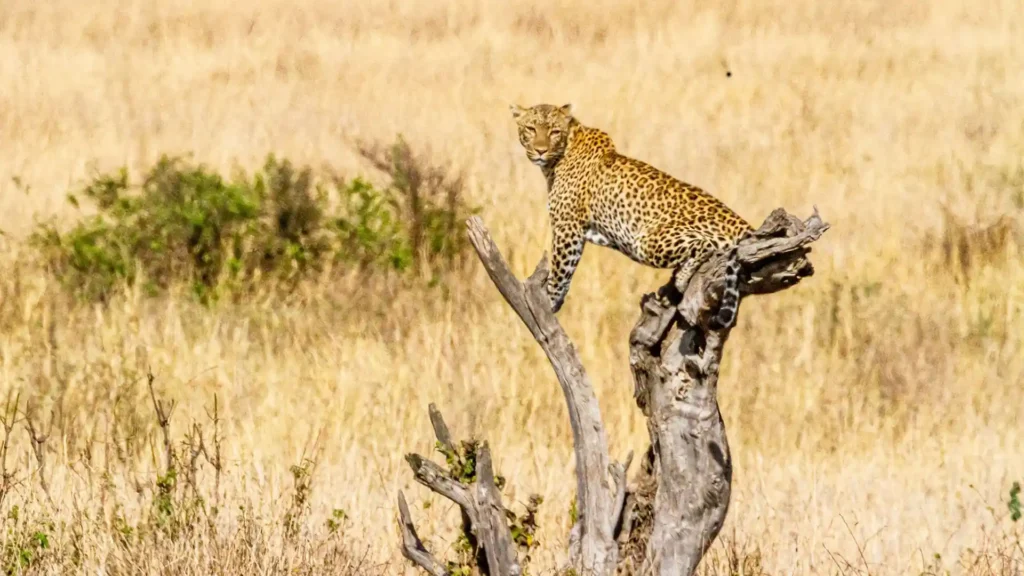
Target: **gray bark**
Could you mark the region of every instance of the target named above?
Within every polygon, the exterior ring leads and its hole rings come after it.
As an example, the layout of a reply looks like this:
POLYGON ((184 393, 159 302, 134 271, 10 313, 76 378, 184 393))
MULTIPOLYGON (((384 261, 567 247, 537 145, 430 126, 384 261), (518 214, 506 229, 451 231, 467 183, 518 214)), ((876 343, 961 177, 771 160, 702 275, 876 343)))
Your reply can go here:
MULTIPOLYGON (((830 227, 815 213, 804 222, 777 208, 761 226, 732 249, 712 256, 691 276, 686 286, 675 286, 673 281, 641 300, 641 316, 630 336, 630 360, 635 382, 635 400, 647 419, 651 442, 631 489, 625 478, 632 452, 623 464, 612 463, 596 396, 574 347, 550 309, 544 285, 548 272, 546 256, 526 282, 520 282, 512 273, 478 217, 468 221, 470 239, 494 284, 546 353, 565 396, 574 441, 579 516, 570 533, 568 566, 579 576, 643 575, 690 576, 724 524, 730 497, 732 465, 724 424, 717 403, 718 370, 731 326, 719 327, 713 322, 724 287, 726 266, 738 265, 741 271, 740 296, 778 292, 813 274, 808 247, 830 227)), ((454 479, 443 468, 417 455, 406 456, 419 482, 461 506, 465 530, 475 535, 475 543, 485 554, 480 566, 486 575, 515 575, 521 573, 485 445, 479 456, 477 482, 468 486, 454 479)), ((419 541, 401 493, 399 497, 404 555, 433 576, 446 573, 419 541)), ((443 446, 453 447, 449 432, 432 404, 431 417, 437 438, 443 446)))
MULTIPOLYGON (((505 511, 499 490, 496 486, 489 448, 484 443, 477 454, 475 482, 467 485, 453 477, 449 472, 437 464, 417 454, 408 454, 406 458, 418 482, 458 505, 473 541, 472 546, 482 553, 480 565, 486 567, 484 573, 493 576, 520 576, 522 572, 506 521, 505 511)), ((416 533, 403 493, 399 492, 400 519, 403 536, 402 554, 433 576, 443 576, 449 573, 426 549, 416 533)), ((435 406, 431 403, 430 410, 436 438, 445 448, 454 449, 448 430, 435 406)))
POLYGON ((400 525, 403 541, 402 550, 404 556, 432 576, 447 576, 449 572, 433 556, 424 546, 415 529, 403 491, 399 491, 398 500, 400 519, 400 525))
POLYGON ((569 563, 581 576, 612 574, 617 563, 617 550, 613 530, 622 508, 616 508, 616 494, 612 484, 613 473, 604 427, 595 393, 574 346, 551 311, 551 304, 545 285, 549 270, 546 255, 524 284, 515 277, 478 216, 468 220, 469 237, 492 281, 538 342, 551 364, 565 397, 573 437, 577 477, 578 521, 572 532, 569 563))
POLYGON ((786 289, 814 272, 806 256, 810 245, 829 228, 815 212, 805 223, 777 209, 758 230, 742 240, 734 250, 720 253, 702 265, 685 286, 666 285, 657 296, 649 293, 642 301, 641 317, 630 335, 630 360, 635 382, 635 400, 647 419, 651 445, 651 463, 634 496, 643 504, 634 504, 632 514, 654 519, 643 524, 626 540, 622 573, 665 576, 691 575, 725 523, 730 497, 732 464, 724 423, 718 408, 718 372, 731 326, 714 329, 712 320, 723 288, 724 271, 731 261, 741 265, 741 295, 765 294, 786 289))

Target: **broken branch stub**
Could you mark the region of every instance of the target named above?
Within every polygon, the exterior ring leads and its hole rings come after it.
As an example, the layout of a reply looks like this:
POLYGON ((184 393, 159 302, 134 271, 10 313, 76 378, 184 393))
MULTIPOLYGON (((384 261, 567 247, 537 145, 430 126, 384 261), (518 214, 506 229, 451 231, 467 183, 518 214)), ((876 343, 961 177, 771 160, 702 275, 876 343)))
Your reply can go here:
POLYGON ((716 311, 724 286, 726 269, 731 259, 739 263, 741 280, 739 288, 741 295, 766 294, 781 291, 794 285, 804 278, 813 274, 813 267, 806 256, 810 251, 809 245, 818 239, 829 227, 816 211, 804 222, 780 209, 775 209, 759 228, 738 243, 735 249, 720 252, 705 262, 691 278, 680 301, 676 305, 688 325, 707 327, 711 317, 716 311))
POLYGON ((432 576, 448 576, 448 572, 433 556, 424 546, 415 529, 403 491, 399 491, 398 499, 400 518, 400 526, 402 533, 402 550, 404 556, 432 576))

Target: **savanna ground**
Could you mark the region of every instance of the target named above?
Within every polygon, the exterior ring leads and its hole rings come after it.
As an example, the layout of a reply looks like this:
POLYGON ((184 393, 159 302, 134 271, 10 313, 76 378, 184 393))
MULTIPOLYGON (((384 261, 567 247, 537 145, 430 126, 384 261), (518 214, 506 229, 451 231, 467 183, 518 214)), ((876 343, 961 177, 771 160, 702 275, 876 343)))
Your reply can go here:
MULTIPOLYGON (((389 141, 401 132, 411 145, 464 175, 467 193, 519 274, 530 272, 549 242, 543 180, 519 149, 507 104, 571 103, 582 122, 609 130, 620 149, 714 192, 756 224, 778 205, 805 217, 816 204, 833 228, 814 248, 815 276, 784 294, 745 301, 722 368, 721 400, 736 466, 730 516, 706 568, 751 573, 1022 574, 1021 523, 1009 520, 1009 489, 1024 476, 1024 264, 1020 250, 1024 175, 1024 2, 915 2, 543 2, 142 1, 5 0, 0 6, 0 296, 0 392, 22 394, 4 459, 4 569, 50 572, 223 574, 290 571, 412 574, 397 554, 395 494, 405 489, 421 530, 440 554, 452 545, 457 513, 413 482, 402 455, 433 449, 426 404, 436 401, 457 434, 489 440, 513 502, 543 494, 535 569, 544 574, 562 558, 574 481, 570 432, 561 395, 546 360, 472 260, 445 291, 354 273, 306 283, 293 296, 202 307, 184 292, 150 299, 136 289, 99 306, 66 297, 24 242, 37 219, 75 217, 64 196, 97 169, 146 169, 163 153, 186 153, 219 169, 256 165, 269 153, 351 174, 376 174, 353 149, 355 140, 389 141), (159 399, 178 402, 168 427, 176 451, 196 422, 212 449, 214 397, 220 417, 221 471, 198 457, 196 488, 220 513, 197 528, 144 530, 145 518, 189 515, 161 498, 164 440, 144 376, 150 368, 159 399), (46 442, 33 444, 23 417, 31 407, 39 428, 54 420, 46 442), (63 393, 63 411, 49 411, 63 393)), ((633 402, 627 342, 641 296, 666 278, 608 250, 588 248, 560 319, 574 339, 597 389, 615 455, 646 447, 646 427, 633 402)))

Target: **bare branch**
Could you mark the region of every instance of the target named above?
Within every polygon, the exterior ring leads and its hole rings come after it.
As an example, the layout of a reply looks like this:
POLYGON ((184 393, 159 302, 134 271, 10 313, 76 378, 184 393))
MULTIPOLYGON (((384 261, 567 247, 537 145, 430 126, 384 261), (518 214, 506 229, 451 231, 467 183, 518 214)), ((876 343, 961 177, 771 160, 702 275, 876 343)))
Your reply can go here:
POLYGON ((148 387, 156 415, 158 423, 163 435, 166 457, 166 467, 168 470, 174 467, 174 452, 170 428, 170 420, 176 405, 176 401, 165 402, 158 397, 155 391, 155 377, 150 371, 147 375, 148 387))
MULTIPOLYGON (((517 557, 517 548, 513 541, 499 490, 496 485, 490 450, 484 442, 476 453, 475 466, 475 480, 467 485, 437 464, 416 454, 407 454, 406 459, 412 468, 417 481, 459 505, 462 513, 464 534, 477 554, 477 562, 489 576, 518 576, 523 573, 517 557)), ((431 404, 431 418, 439 442, 454 449, 455 444, 439 411, 431 404)), ((453 452, 450 457, 461 458, 458 453, 453 452)), ((409 549, 407 538, 403 548, 409 549)))
POLYGON ((620 525, 625 504, 627 489, 627 473, 633 458, 633 451, 631 450, 623 463, 616 463, 611 466, 610 474, 612 474, 616 487, 616 494, 613 507, 613 516, 611 524, 615 535, 620 534, 620 525))
POLYGON ((582 574, 605 574, 616 564, 617 548, 614 540, 612 522, 617 512, 608 471, 610 462, 606 434, 593 388, 572 343, 551 311, 550 300, 544 287, 548 272, 547 258, 543 258, 532 275, 523 284, 515 277, 479 217, 474 216, 467 221, 470 239, 492 281, 538 342, 548 357, 564 393, 572 428, 577 472, 577 491, 580 510, 579 554, 570 553, 570 564, 582 574))
POLYGON ((496 487, 489 448, 484 444, 479 452, 477 462, 477 480, 474 497, 476 511, 474 524, 478 539, 483 545, 490 573, 494 576, 511 576, 521 574, 521 569, 516 557, 516 551, 506 521, 505 509, 501 501, 500 493, 496 487))
POLYGON ((467 488, 460 483, 450 477, 448 473, 435 463, 416 454, 407 454, 406 459, 413 471, 417 481, 430 489, 455 503, 465 510, 472 509, 472 499, 467 488))
POLYGON ((440 412, 434 403, 429 403, 429 410, 430 418, 435 435, 437 439, 447 450, 454 451, 455 447, 448 429, 440 412))
MULTIPOLYGON (((184 466, 183 472, 186 485, 189 487, 194 495, 198 496, 199 492, 198 481, 199 457, 207 453, 202 427, 199 423, 193 422, 188 432, 185 433, 183 445, 187 449, 188 459, 183 462, 184 466)), ((204 514, 206 513, 206 508, 202 507, 204 514)))
POLYGON ((633 513, 636 506, 636 499, 632 497, 626 497, 620 517, 621 526, 619 528, 617 535, 617 543, 621 546, 627 542, 632 530, 634 517, 633 513))
POLYGON ((13 390, 9 390, 3 409, 0 413, 0 425, 3 431, 3 438, 0 442, 0 505, 2 505, 7 495, 20 483, 16 474, 8 469, 8 459, 13 431, 18 422, 18 407, 20 403, 20 392, 15 393, 13 390))
POLYGON ((38 480, 50 506, 55 506, 47 479, 46 452, 46 443, 49 437, 56 419, 56 407, 47 425, 45 433, 36 420, 37 412, 35 404, 30 401, 27 406, 24 414, 24 418, 29 435, 30 443, 38 465, 38 480))
POLYGON ((218 397, 215 393, 212 413, 207 409, 207 415, 213 426, 213 435, 212 440, 214 448, 212 456, 205 445, 201 446, 203 456, 214 469, 215 473, 214 496, 214 504, 213 515, 216 516, 220 510, 221 479, 223 467, 222 455, 222 446, 223 438, 221 432, 221 420, 219 412, 219 406, 218 397))
POLYGON ((399 491, 398 502, 403 543, 402 550, 404 556, 432 576, 449 576, 448 572, 424 546, 415 529, 403 491, 399 491))
MULTIPOLYGON (((443 448, 447 456, 455 457, 457 453, 456 445, 444 420, 443 416, 434 403, 430 403, 428 409, 433 430, 436 438, 443 448)), ((474 520, 470 515, 471 507, 460 505, 460 512, 463 532, 471 548, 479 553, 480 546, 473 529, 474 520)))

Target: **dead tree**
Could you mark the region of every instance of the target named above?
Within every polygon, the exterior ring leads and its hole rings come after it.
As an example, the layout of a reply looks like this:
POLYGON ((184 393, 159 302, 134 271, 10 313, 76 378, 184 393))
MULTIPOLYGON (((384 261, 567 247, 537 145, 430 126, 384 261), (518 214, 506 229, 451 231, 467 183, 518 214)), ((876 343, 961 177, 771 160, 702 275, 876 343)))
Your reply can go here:
MULTIPOLYGON (((573 437, 576 466, 578 516, 570 533, 567 565, 562 573, 583 576, 639 575, 690 576, 724 524, 730 498, 732 463, 717 399, 719 366, 732 323, 723 325, 717 318, 727 268, 740 267, 740 297, 782 291, 814 273, 807 256, 813 243, 829 228, 816 212, 804 222, 777 208, 754 233, 705 262, 684 287, 670 283, 641 299, 641 315, 630 335, 630 360, 635 382, 635 401, 647 419, 651 443, 630 487, 625 476, 632 454, 622 463, 613 462, 594 390, 574 347, 550 309, 544 285, 548 272, 546 256, 524 283, 515 278, 478 216, 468 220, 469 237, 492 281, 541 346, 551 364, 565 396, 573 437)), ((417 481, 461 507, 464 529, 477 553, 479 573, 495 576, 521 575, 522 567, 506 519, 513 516, 503 506, 486 443, 477 454, 475 477, 467 480, 418 455, 407 456, 417 481)), ((433 576, 447 575, 449 570, 424 547, 415 530, 404 495, 398 493, 404 556, 433 576)), ((456 447, 438 411, 432 406, 430 415, 439 444, 447 455, 456 447)))

